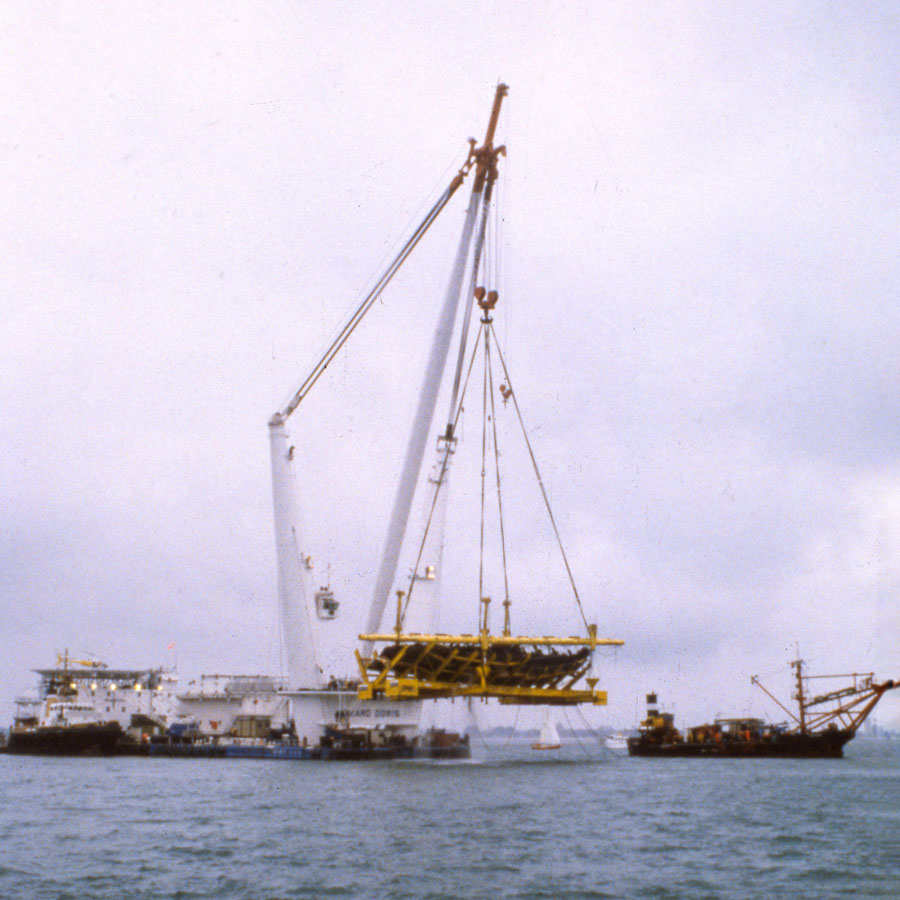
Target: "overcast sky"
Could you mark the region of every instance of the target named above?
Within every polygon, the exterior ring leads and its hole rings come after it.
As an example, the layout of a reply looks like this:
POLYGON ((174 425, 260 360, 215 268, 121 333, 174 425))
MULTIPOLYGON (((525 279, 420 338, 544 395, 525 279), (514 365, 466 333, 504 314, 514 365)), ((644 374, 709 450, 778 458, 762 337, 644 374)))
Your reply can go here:
MULTIPOLYGON (((900 365, 897 299, 900 276, 900 16, 895 3, 168 3, 5 3, 0 8, 3 191, 0 368, 0 714, 8 723, 16 696, 64 649, 121 666, 170 664, 174 641, 180 673, 277 671, 280 663, 266 420, 289 397, 388 253, 463 159, 467 137, 482 137, 498 79, 510 85, 498 138, 508 146, 500 187, 498 329, 589 620, 627 643, 604 663, 610 706, 591 720, 622 726, 636 721, 650 689, 687 724, 721 713, 777 713, 748 682, 755 673, 784 697, 796 648, 816 671, 900 676, 900 365)), ((347 635, 362 627, 416 384, 461 221, 461 203, 453 208, 289 425, 302 462, 305 524, 322 578, 336 586, 347 635)), ((573 632, 579 618, 550 579, 553 540, 536 526, 522 531, 514 629, 573 632)), ((881 706, 878 721, 900 728, 900 699, 881 706)), ((469 611, 478 594, 453 599, 469 611)))

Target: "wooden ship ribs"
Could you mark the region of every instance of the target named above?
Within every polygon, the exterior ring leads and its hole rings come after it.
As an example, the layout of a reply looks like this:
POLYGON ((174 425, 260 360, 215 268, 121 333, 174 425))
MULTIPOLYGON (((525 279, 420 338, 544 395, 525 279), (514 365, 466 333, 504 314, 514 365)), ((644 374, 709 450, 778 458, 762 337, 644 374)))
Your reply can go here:
POLYGON ((381 650, 369 657, 357 656, 362 678, 360 698, 371 699, 381 696, 390 699, 429 699, 472 696, 496 698, 500 703, 520 704, 570 705, 583 703, 606 704, 607 693, 596 689, 597 678, 588 676, 593 652, 598 646, 621 645, 621 640, 597 638, 596 626, 590 625, 587 637, 562 637, 494 636, 486 632, 477 635, 365 634, 359 638, 375 643, 388 642, 381 650), (587 688, 575 687, 583 677, 587 688))

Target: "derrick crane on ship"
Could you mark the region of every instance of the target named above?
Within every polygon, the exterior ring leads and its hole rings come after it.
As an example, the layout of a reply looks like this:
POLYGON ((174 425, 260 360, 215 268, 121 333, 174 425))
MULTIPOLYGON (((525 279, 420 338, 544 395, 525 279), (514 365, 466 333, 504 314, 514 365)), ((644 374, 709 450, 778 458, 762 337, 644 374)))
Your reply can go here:
MULTIPOLYGON (((499 160, 507 149, 494 143, 501 106, 509 88, 498 84, 483 143, 470 138, 467 159, 381 277, 349 318, 285 407, 270 419, 280 606, 290 682, 312 694, 323 687, 324 676, 316 650, 325 624, 320 596, 313 591, 293 487, 286 424, 447 204, 471 175, 472 185, 451 273, 432 338, 413 423, 393 503, 365 627, 356 656, 360 676, 358 702, 411 701, 455 696, 493 698, 509 704, 605 704, 607 695, 596 687, 595 656, 600 647, 622 645, 622 640, 598 637, 597 626, 587 622, 530 444, 528 449, 585 629, 584 635, 563 637, 515 635, 511 630, 509 589, 505 590, 502 634, 492 634, 488 621, 489 596, 477 596, 478 629, 474 634, 436 634, 426 613, 424 630, 405 629, 412 594, 435 593, 441 574, 440 557, 449 472, 457 448, 459 416, 476 352, 481 347, 491 404, 494 396, 492 353, 498 357, 504 373, 500 392, 505 404, 511 400, 527 443, 527 437, 513 385, 492 324, 499 294, 480 283, 480 271, 499 160), (427 524, 407 590, 395 590, 397 570, 410 516, 460 311, 462 319, 446 424, 437 436, 437 457, 429 483, 427 524), (466 366, 471 317, 476 306, 481 310, 478 339, 466 366), (385 610, 393 593, 398 598, 392 629, 384 630, 385 610)), ((495 420, 485 403, 484 423, 495 420)))
POLYGON ((752 676, 751 682, 759 688, 788 715, 793 724, 784 728, 787 733, 805 736, 832 729, 848 735, 848 740, 852 738, 884 694, 900 685, 897 680, 876 681, 874 672, 862 673, 857 672, 829 675, 804 675, 804 660, 798 658, 790 663, 794 671, 795 689, 793 699, 797 701, 798 710, 796 714, 777 699, 761 682, 758 676, 752 676), (848 683, 834 690, 811 696, 808 683, 813 680, 830 680, 841 679, 848 683))

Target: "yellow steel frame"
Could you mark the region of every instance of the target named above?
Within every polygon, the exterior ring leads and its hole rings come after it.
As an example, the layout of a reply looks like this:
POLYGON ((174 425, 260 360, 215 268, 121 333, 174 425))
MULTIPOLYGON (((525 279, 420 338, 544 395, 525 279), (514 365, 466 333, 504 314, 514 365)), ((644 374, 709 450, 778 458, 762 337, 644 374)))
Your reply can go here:
POLYGON ((362 641, 387 644, 380 652, 364 658, 357 650, 356 656, 361 676, 359 698, 365 700, 383 698, 397 701, 454 697, 475 697, 494 698, 505 704, 534 704, 571 705, 585 703, 606 705, 607 693, 596 689, 596 677, 584 677, 588 688, 575 688, 576 683, 589 671, 592 652, 599 646, 621 646, 622 640, 597 637, 596 626, 590 625, 587 637, 492 636, 485 630, 478 634, 455 635, 411 633, 364 634, 359 636, 362 641), (555 652, 544 648, 569 648, 571 652, 555 652))

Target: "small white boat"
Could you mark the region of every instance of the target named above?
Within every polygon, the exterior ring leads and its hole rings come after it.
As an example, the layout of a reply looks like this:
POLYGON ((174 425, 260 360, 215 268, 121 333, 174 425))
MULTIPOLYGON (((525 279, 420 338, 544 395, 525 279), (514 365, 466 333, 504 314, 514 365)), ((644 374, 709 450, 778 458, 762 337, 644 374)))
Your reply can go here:
POLYGON ((531 749, 536 750, 550 750, 561 748, 561 743, 557 728, 551 712, 548 706, 545 712, 538 741, 531 744, 531 749))
POLYGON ((627 735, 620 733, 616 733, 606 738, 604 743, 607 748, 615 752, 627 752, 628 747, 627 742, 627 735))

